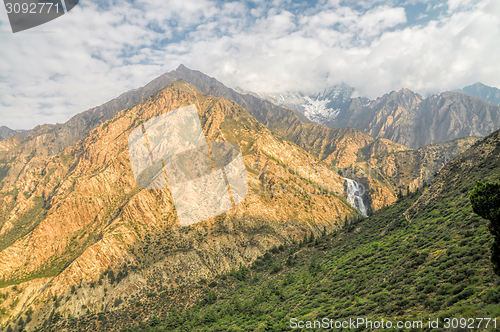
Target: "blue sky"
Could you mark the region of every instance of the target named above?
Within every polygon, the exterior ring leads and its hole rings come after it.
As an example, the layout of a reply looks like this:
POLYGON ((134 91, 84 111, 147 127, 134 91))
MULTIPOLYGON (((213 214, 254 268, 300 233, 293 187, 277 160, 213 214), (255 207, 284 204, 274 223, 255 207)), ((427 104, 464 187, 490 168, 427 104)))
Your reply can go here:
POLYGON ((375 98, 388 92, 406 87, 424 95, 459 88, 479 81, 500 88, 500 0, 459 0, 437 1, 425 0, 303 1, 248 1, 176 0, 164 1, 142 0, 101 0, 97 1, 81 0, 79 5, 63 17, 21 33, 12 34, 5 9, 0 10, 0 124, 15 128, 30 128, 38 124, 64 122, 75 114, 103 103, 130 89, 142 86, 163 73, 174 69, 181 63, 215 77, 227 85, 257 92, 301 91, 312 92, 343 82, 356 88, 358 95, 375 98))

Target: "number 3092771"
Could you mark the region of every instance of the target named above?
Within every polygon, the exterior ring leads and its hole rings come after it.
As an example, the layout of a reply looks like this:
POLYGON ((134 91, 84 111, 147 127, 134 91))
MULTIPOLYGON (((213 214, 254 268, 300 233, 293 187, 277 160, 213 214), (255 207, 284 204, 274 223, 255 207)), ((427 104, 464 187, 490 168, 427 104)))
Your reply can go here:
POLYGON ((45 3, 6 3, 5 6, 8 14, 15 13, 15 14, 24 13, 34 14, 45 13, 50 13, 53 6, 55 10, 55 13, 59 13, 59 3, 54 4, 49 2, 45 3))

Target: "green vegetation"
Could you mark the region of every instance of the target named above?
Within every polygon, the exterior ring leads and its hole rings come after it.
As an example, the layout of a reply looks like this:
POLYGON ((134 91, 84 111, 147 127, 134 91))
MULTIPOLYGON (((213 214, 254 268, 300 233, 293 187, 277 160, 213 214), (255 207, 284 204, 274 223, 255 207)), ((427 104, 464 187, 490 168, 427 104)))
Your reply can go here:
POLYGON ((279 331, 290 330, 289 319, 313 320, 325 317, 340 320, 356 317, 366 317, 370 319, 413 320, 424 320, 449 317, 500 317, 498 278, 489 268, 488 259, 489 234, 484 221, 473 213, 469 203, 451 205, 446 202, 436 202, 434 209, 438 214, 409 222, 403 213, 419 198, 421 191, 402 198, 394 205, 375 212, 372 217, 360 220, 346 227, 344 231, 324 235, 320 238, 308 237, 298 244, 272 249, 254 262, 250 268, 242 267, 207 283, 183 287, 169 291, 156 291, 157 296, 143 299, 139 305, 127 306, 115 312, 107 312, 105 323, 96 315, 90 315, 76 322, 65 321, 62 326, 75 330, 82 327, 106 330, 122 325, 122 331, 279 331))
MULTIPOLYGON (((14 241, 24 236, 30 232, 42 221, 45 216, 46 212, 43 208, 44 204, 43 198, 39 196, 33 198, 33 204, 31 208, 26 212, 22 214, 18 221, 13 222, 13 227, 6 232, 0 236, 0 251, 12 245, 14 241)), ((17 196, 18 192, 15 192, 16 196, 17 196)))
MULTIPOLYGON (((338 321, 362 316, 372 320, 420 320, 469 317, 498 317, 500 313, 500 282, 488 264, 490 239, 485 221, 473 213, 468 196, 475 180, 498 178, 498 158, 485 160, 483 167, 477 168, 479 158, 469 158, 476 164, 468 169, 464 163, 455 162, 455 170, 445 167, 437 176, 437 181, 423 192, 401 194, 397 203, 374 213, 367 219, 356 217, 346 223, 346 227, 328 235, 325 229, 319 237, 309 233, 298 243, 283 232, 281 237, 257 237, 259 248, 273 241, 282 241, 282 245, 274 247, 247 266, 243 265, 224 274, 186 284, 185 275, 174 274, 166 286, 158 270, 145 277, 145 284, 133 295, 127 294, 124 287, 113 289, 128 275, 137 272, 137 266, 113 267, 102 274, 98 282, 104 289, 104 302, 99 309, 90 302, 81 305, 88 315, 77 319, 67 316, 68 311, 63 308, 65 293, 48 302, 56 308, 47 311, 39 331, 102 331, 111 330, 134 331, 277 331, 290 330, 290 319, 318 320, 327 317, 338 321), (172 284, 181 285, 172 289, 172 284)), ((133 249, 139 269, 156 267, 154 263, 165 261, 175 251, 188 253, 193 248, 175 240, 195 231, 196 227, 145 231, 133 249)), ((81 240, 81 249, 89 240, 102 238, 102 229, 96 222, 72 237, 72 243, 81 240)), ((107 208, 103 224, 111 224, 123 207, 120 193, 107 208)), ((250 233, 239 219, 232 231, 226 229, 221 215, 212 231, 229 234, 240 232, 242 237, 250 233)), ((213 270, 242 261, 241 254, 221 251, 223 257, 199 257, 203 259, 225 259, 213 270)), ((69 245, 67 250, 48 265, 64 268, 76 254, 69 245)), ((261 235, 274 230, 267 223, 251 232, 261 235)), ((256 245, 245 238, 241 250, 255 250, 256 245)), ((206 233, 205 226, 198 228, 198 236, 202 241, 206 233)), ((298 208, 309 212, 313 203, 309 201, 298 208)), ((19 298, 12 293, 8 305, 19 298)), ((225 130, 229 132, 233 125, 227 121, 225 130)), ((133 221, 139 225, 141 217, 133 221)), ((96 288, 93 280, 89 288, 96 288)), ((70 292, 78 293, 75 286, 70 292)), ((16 328, 22 327, 23 321, 16 328)))
POLYGON ((500 317, 500 281, 489 262, 491 239, 486 221, 473 212, 469 195, 477 181, 491 181, 499 178, 500 145, 496 144, 487 158, 474 157, 474 151, 456 159, 441 170, 430 187, 400 197, 395 204, 377 211, 367 219, 353 219, 340 231, 315 238, 309 235, 301 242, 274 248, 247 267, 243 267, 202 283, 186 285, 176 288, 156 286, 144 290, 139 298, 126 299, 118 310, 102 312, 106 319, 101 321, 98 314, 90 313, 76 321, 64 320, 55 325, 47 325, 44 331, 54 331, 66 328, 70 331, 84 330, 163 331, 290 331, 290 319, 317 320, 325 317, 336 320, 363 317, 372 320, 420 320, 452 318, 500 317))
POLYGON ((0 182, 4 181, 3 180, 7 175, 10 168, 9 166, 5 165, 4 165, 0 167, 0 182))
POLYGON ((470 196, 470 198, 474 212, 486 219, 490 221, 489 229, 494 237, 494 241, 490 249, 492 254, 491 259, 495 273, 500 276, 500 181, 496 183, 486 183, 478 182, 470 196))
POLYGON ((67 167, 69 167, 74 160, 75 157, 73 155, 69 154, 67 155, 63 153, 60 153, 59 156, 63 165, 67 167))

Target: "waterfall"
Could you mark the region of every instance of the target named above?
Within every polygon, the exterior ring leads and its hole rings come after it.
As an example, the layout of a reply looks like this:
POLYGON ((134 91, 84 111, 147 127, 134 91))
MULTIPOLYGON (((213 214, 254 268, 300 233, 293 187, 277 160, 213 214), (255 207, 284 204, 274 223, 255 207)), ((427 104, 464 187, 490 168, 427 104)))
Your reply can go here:
POLYGON ((367 218, 367 210, 362 198, 362 196, 364 193, 364 187, 355 181, 350 179, 345 178, 346 195, 345 199, 363 215, 367 218))

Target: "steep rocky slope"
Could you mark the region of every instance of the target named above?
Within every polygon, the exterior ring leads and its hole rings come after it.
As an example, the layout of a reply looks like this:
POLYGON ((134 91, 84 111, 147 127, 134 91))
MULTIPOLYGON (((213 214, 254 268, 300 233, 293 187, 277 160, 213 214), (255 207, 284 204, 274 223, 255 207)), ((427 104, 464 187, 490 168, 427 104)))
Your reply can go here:
POLYGON ((367 160, 373 157, 392 153, 402 151, 410 150, 410 148, 383 138, 377 138, 366 146, 358 150, 357 155, 357 160, 355 161, 367 160))
POLYGON ((0 129, 0 141, 1 141, 16 134, 18 133, 16 131, 9 128, 5 126, 1 126, 0 129))
POLYGON ((2 141, 6 139, 15 135, 19 135, 23 136, 27 135, 30 131, 31 130, 14 130, 9 128, 5 126, 0 126, 0 141, 2 141))
MULTIPOLYGON (((220 82, 198 71, 191 70, 182 65, 174 71, 164 74, 142 88, 130 91, 96 109, 85 112, 76 116, 66 124, 50 126, 48 125, 36 127, 25 139, 12 138, 4 143, 11 148, 3 152, 0 144, 0 178, 5 183, 12 183, 22 176, 28 170, 43 165, 45 158, 54 154, 84 137, 92 126, 96 126, 118 112, 121 107, 126 107, 143 99, 174 81, 180 81, 188 82, 204 93, 228 99, 235 102, 246 109, 258 120, 272 131, 293 142, 331 166, 339 168, 347 167, 359 159, 359 150, 373 143, 378 146, 376 150, 394 151, 402 148, 386 140, 375 143, 374 139, 358 130, 353 128, 332 129, 309 122, 301 113, 269 103, 249 94, 240 94, 231 89, 226 87, 220 82)), ((394 194, 384 189, 376 189, 377 195, 384 196, 382 205, 389 204, 394 200, 394 194)), ((366 158, 371 157, 372 148, 368 147, 362 155, 366 158)))
MULTIPOLYGON (((498 93, 491 88, 487 89, 483 87, 479 91, 477 85, 464 89, 471 94, 456 92, 445 92, 439 95, 432 95, 424 98, 408 89, 403 89, 386 94, 374 100, 370 100, 361 97, 342 100, 335 112, 326 113, 321 119, 317 117, 310 118, 315 122, 323 124, 331 128, 354 127, 375 138, 385 138, 411 148, 415 149, 425 145, 446 141, 466 136, 485 136, 500 128, 500 108, 495 98, 498 93), (493 104, 488 103, 480 98, 493 102, 493 104), (325 116, 330 116, 327 120, 325 116)), ((304 107, 291 102, 280 101, 280 103, 305 112, 304 107)))
POLYGON ((363 148, 358 150, 356 162, 344 168, 339 168, 339 173, 348 178, 354 179, 362 184, 369 192, 367 203, 371 205, 372 209, 377 210, 395 202, 398 195, 405 194, 409 191, 415 191, 429 183, 437 172, 448 162, 469 148, 482 138, 479 137, 464 137, 449 141, 430 145, 414 150, 385 139, 377 139, 363 148))
POLYGON ((6 180, 0 194, 3 203, 0 213, 0 288, 9 295, 2 305, 2 321, 12 320, 30 311, 28 330, 47 321, 53 314, 78 316, 89 311, 95 312, 115 305, 117 299, 126 299, 159 286, 177 286, 226 272, 242 264, 247 265, 272 246, 301 239, 308 234, 334 230, 342 226, 346 218, 358 215, 343 199, 344 179, 306 151, 270 131, 238 105, 227 100, 202 94, 184 82, 176 82, 129 109, 120 112, 113 118, 91 131, 85 139, 50 158, 38 157, 38 167, 27 161, 29 167, 22 170, 19 177, 6 180), (128 137, 132 130, 145 121, 158 115, 191 104, 196 104, 207 141, 226 141, 238 144, 242 150, 250 192, 246 199, 233 210, 190 227, 180 228, 170 192, 166 190, 143 190, 137 187, 131 171, 128 148, 128 137), (113 278, 102 279, 106 271, 113 271, 113 278))
POLYGON ((249 94, 241 94, 225 86, 221 82, 198 71, 191 70, 181 65, 176 69, 155 79, 144 87, 126 92, 115 99, 105 104, 77 115, 64 124, 38 126, 24 139, 11 139, 10 145, 16 145, 17 149, 11 149, 4 159, 10 161, 8 166, 0 160, 0 165, 6 173, 5 181, 9 182, 18 178, 26 168, 38 167, 45 157, 56 154, 86 137, 91 130, 116 115, 119 111, 131 107, 171 83, 177 81, 187 82, 203 93, 227 99, 240 105, 258 120, 273 131, 294 142, 311 153, 330 163, 346 166, 355 161, 357 149, 362 148, 374 139, 358 130, 352 129, 333 130, 319 125, 313 124, 299 112, 286 108, 280 107, 249 94))
MULTIPOLYGON (((25 138, 13 137, 0 143, 0 178, 6 183, 11 183, 23 175, 28 169, 41 167, 46 157, 58 152, 82 138, 94 127, 111 117, 124 107, 128 107, 138 102, 172 82, 180 80, 191 84, 204 93, 228 99, 247 109, 253 116, 272 131, 293 142, 331 166, 338 170, 369 159, 373 156, 399 151, 408 150, 404 146, 386 139, 375 139, 357 129, 351 128, 332 129, 311 123, 299 112, 280 107, 249 94, 239 93, 225 86, 220 82, 198 71, 191 70, 182 65, 175 70, 159 77, 142 88, 130 91, 94 110, 88 111, 76 116, 66 124, 51 126, 47 125, 37 127, 25 138)), ((370 124, 370 113, 365 102, 359 98, 352 99, 349 103, 351 111, 349 120, 343 112, 339 117, 339 121, 362 119, 366 122, 362 126, 373 127, 373 135, 380 135, 382 130, 386 135, 387 118, 392 119, 387 105, 402 105, 399 116, 389 127, 394 139, 399 139, 404 135, 412 135, 413 131, 403 125, 419 118, 414 114, 412 120, 405 120, 403 114, 413 114, 411 110, 422 102, 422 98, 405 89, 402 93, 392 93, 372 103, 369 107, 376 106, 377 118, 374 124, 370 124)), ((370 187, 374 200, 373 208, 377 209, 393 202, 398 189, 391 184, 380 181, 357 179, 370 187)), ((406 177, 401 177, 398 186, 413 185, 414 177, 406 182, 406 177)), ((361 123, 345 123, 356 126, 361 123)))
POLYGON ((363 163, 357 163, 365 168, 374 170, 373 177, 382 181, 386 184, 395 192, 402 190, 405 194, 407 190, 414 191, 421 187, 432 180, 434 176, 444 165, 457 156, 468 149, 482 138, 476 137, 465 137, 441 143, 434 144, 422 147, 416 150, 409 150, 396 151, 392 153, 376 155, 363 163))
POLYGON ((309 95, 298 92, 296 93, 279 93, 275 94, 267 93, 256 93, 241 91, 244 93, 249 93, 263 99, 267 100, 276 105, 287 107, 297 110, 306 116, 310 120, 315 123, 327 126, 336 119, 336 118, 346 107, 349 103, 354 92, 354 88, 350 87, 344 83, 340 85, 331 87, 320 92, 309 95))
POLYGON ((247 110, 252 115, 269 129, 290 140, 329 164, 348 165, 355 161, 355 155, 356 151, 371 142, 373 138, 353 128, 343 128, 339 130, 334 130, 312 123, 300 113, 291 109, 278 106, 249 94, 239 93, 225 86, 221 82, 198 71, 189 69, 182 65, 176 70, 161 76, 153 81, 145 87, 146 91, 154 90, 155 88, 176 80, 184 81, 191 84, 202 92, 207 94, 225 98, 238 104, 247 110))
POLYGON ((500 128, 500 107, 486 102, 476 97, 457 92, 445 92, 439 95, 432 95, 425 98, 407 89, 403 89, 397 92, 392 92, 374 100, 367 105, 353 101, 349 109, 337 117, 334 127, 344 127, 348 126, 357 128, 374 137, 382 137, 412 148, 416 148, 433 143, 445 141, 465 136, 485 136, 500 128))
MULTIPOLYGON (((256 260, 250 269, 242 269, 184 288, 164 288, 161 292, 151 294, 117 310, 104 310, 99 313, 90 313, 80 319, 53 320, 47 331, 66 329, 70 331, 91 330, 113 331, 119 328, 123 331, 130 332, 165 330, 170 331, 287 331, 293 329, 293 321, 321 321, 325 318, 342 323, 359 316, 374 323, 383 319, 386 327, 390 321, 393 327, 383 330, 426 330, 430 320, 439 324, 435 331, 460 331, 464 330, 498 331, 498 318, 500 314, 500 280, 491 267, 489 250, 492 240, 487 221, 473 213, 469 199, 470 192, 477 181, 496 181, 500 175, 500 130, 476 144, 442 168, 429 187, 402 198, 397 203, 376 212, 370 218, 353 223, 342 230, 300 243, 273 250, 256 260), (409 322, 411 327, 396 329, 397 322, 409 322), (474 322, 474 328, 452 328, 466 325, 474 322)), ((374 330, 364 321, 356 330, 374 330)))

